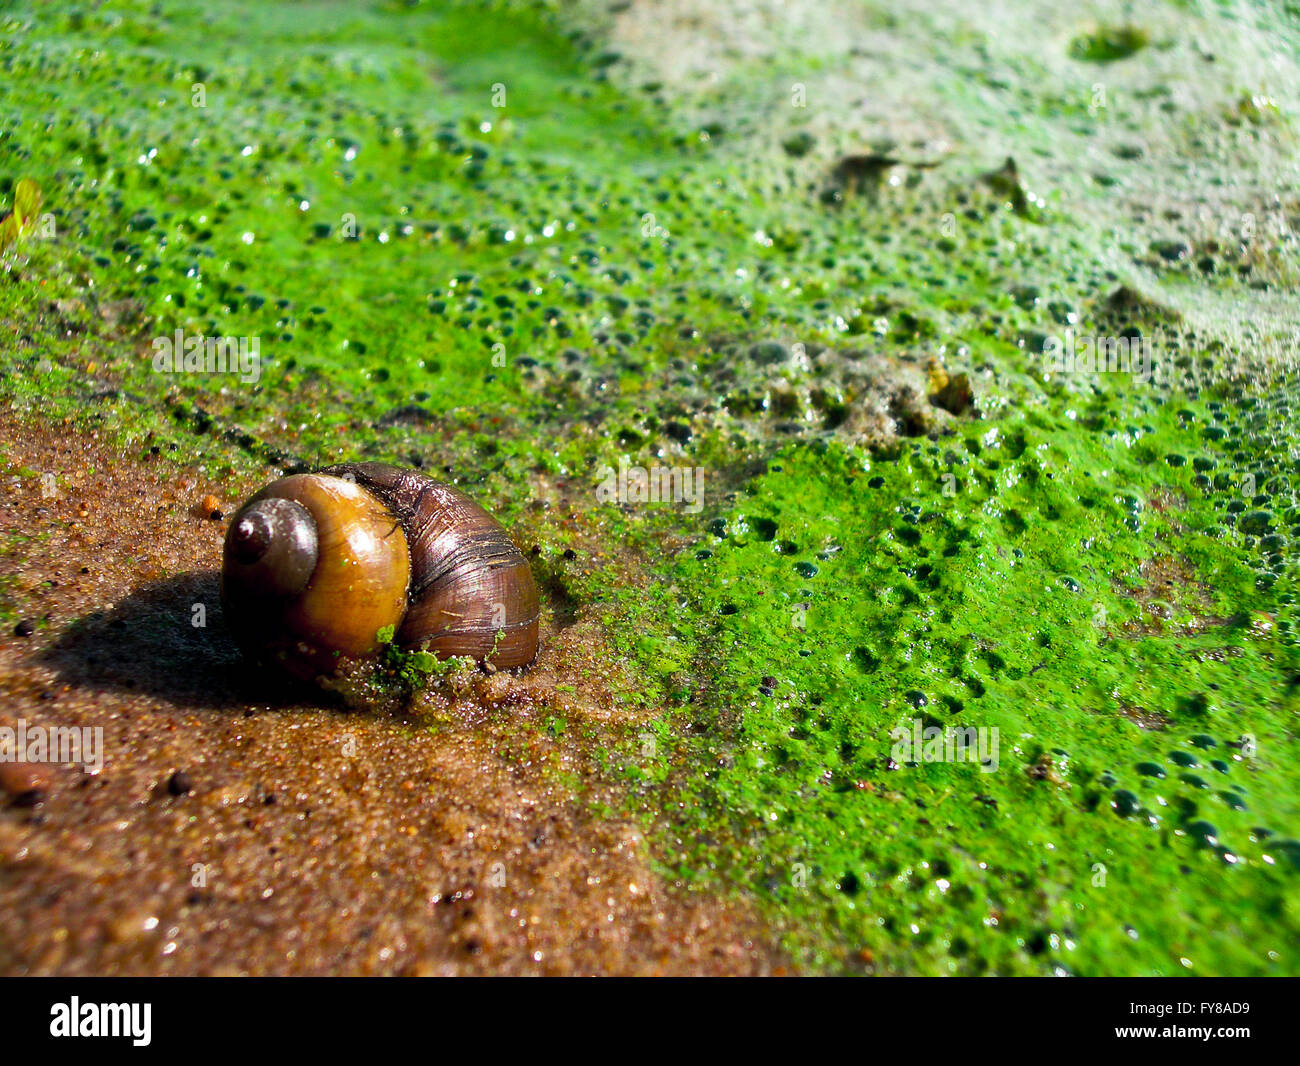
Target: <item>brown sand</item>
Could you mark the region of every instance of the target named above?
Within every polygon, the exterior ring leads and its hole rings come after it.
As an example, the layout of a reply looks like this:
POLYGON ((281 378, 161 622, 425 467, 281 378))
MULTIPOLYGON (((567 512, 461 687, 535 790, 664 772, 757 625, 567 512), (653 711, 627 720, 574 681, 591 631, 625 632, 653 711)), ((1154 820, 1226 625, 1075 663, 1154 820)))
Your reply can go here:
POLYGON ((0 787, 0 974, 734 974, 780 972, 780 957, 753 916, 737 904, 689 893, 655 875, 641 831, 627 821, 594 817, 589 806, 605 789, 589 750, 636 726, 608 695, 615 667, 592 620, 547 615, 548 635, 539 665, 521 680, 499 676, 478 686, 482 694, 440 705, 437 729, 409 714, 346 712, 302 692, 286 694, 242 663, 220 620, 216 569, 224 523, 199 518, 194 504, 213 492, 228 511, 256 484, 236 479, 213 483, 199 469, 181 474, 160 459, 140 461, 64 428, 0 415, 0 592, 37 630, 29 637, 0 632, 0 725, 103 727, 105 765, 96 775, 76 766, 39 766, 25 783, 11 766, 0 787), (58 498, 42 498, 39 472, 58 474, 58 498), (168 782, 180 770, 193 791, 175 796, 168 782), (190 624, 195 603, 205 604, 207 628, 190 624), (568 727, 553 738, 545 723, 559 713, 568 727))

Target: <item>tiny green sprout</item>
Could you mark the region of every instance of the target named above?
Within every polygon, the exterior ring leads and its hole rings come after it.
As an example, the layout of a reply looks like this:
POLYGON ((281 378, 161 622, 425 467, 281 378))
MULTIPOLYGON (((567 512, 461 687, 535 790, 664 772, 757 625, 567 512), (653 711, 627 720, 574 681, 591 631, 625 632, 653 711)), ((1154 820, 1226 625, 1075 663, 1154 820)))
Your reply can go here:
POLYGON ((43 198, 38 184, 27 177, 18 181, 14 191, 14 209, 0 223, 0 251, 3 251, 33 230, 37 219, 37 213, 43 198))
POLYGON ((488 664, 497 653, 501 642, 504 638, 505 634, 503 629, 497 629, 494 635, 493 644, 491 649, 484 657, 484 662, 488 664))
POLYGON ((15 213, 21 217, 21 224, 25 227, 34 219, 42 201, 42 195, 39 187, 36 182, 28 178, 19 180, 15 189, 15 213))

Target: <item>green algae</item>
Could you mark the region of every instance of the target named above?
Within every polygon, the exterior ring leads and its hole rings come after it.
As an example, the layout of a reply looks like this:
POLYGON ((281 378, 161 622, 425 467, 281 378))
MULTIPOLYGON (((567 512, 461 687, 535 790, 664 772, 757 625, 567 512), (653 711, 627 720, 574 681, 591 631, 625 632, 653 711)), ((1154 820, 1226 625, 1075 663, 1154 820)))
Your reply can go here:
POLYGON ((1128 25, 1113 27, 1099 27, 1072 40, 1068 52, 1071 58, 1083 61, 1106 63, 1130 57, 1144 48, 1149 42, 1149 35, 1141 28, 1128 25))
POLYGON ((896 461, 866 464, 852 452, 799 448, 783 452, 745 492, 707 558, 681 561, 669 576, 705 623, 695 677, 707 678, 677 715, 686 759, 715 767, 674 810, 672 869, 741 882, 792 918, 790 944, 812 965, 907 973, 1071 973, 1292 972, 1297 929, 1295 869, 1285 858, 1300 815, 1290 733, 1297 705, 1292 591, 1261 593, 1267 574, 1251 565, 1250 534, 1209 533, 1233 502, 1153 464, 1145 452, 1193 446, 1199 437, 1148 399, 1119 412, 1109 398, 1096 407, 1151 428, 1131 436, 1077 428, 1089 416, 1025 419, 1012 434, 974 425, 958 439, 914 446, 896 461), (916 719, 930 725, 998 728, 1002 747, 997 773, 951 763, 893 764, 891 729, 916 719), (1205 586, 1204 598, 1182 603, 1154 633, 1140 575, 1153 550, 1179 556, 1205 586), (1148 756, 1187 766, 1196 742, 1222 750, 1216 785, 1248 792, 1198 796, 1202 783, 1144 776, 1148 756), (1184 500, 1130 528, 1130 501, 1172 492, 1184 500), (1289 638, 1251 629, 1242 611, 1275 611, 1289 638), (814 916, 839 930, 829 949, 799 926, 814 916), (1219 827, 1207 854, 1190 847, 1205 814, 1219 827), (1045 753, 1069 770, 1034 773, 1045 753), (798 573, 798 559, 817 561, 815 577, 798 573), (942 478, 957 470, 956 493, 945 496, 942 478), (1145 727, 1134 720, 1136 707, 1158 716, 1145 727), (768 535, 752 536, 756 518, 773 526, 768 535), (1205 919, 1211 901, 1223 923, 1205 919))
MULTIPOLYGON (((88 12, 14 9, 1 26, 0 194, 21 174, 38 178, 56 230, 6 254, 0 392, 16 406, 109 428, 135 449, 216 471, 375 457, 413 463, 463 484, 528 536, 551 611, 599 618, 643 685, 619 697, 660 716, 601 759, 652 827, 664 868, 680 881, 755 899, 806 970, 887 973, 1297 973, 1300 792, 1295 755, 1297 652, 1294 386, 1264 377, 1255 349, 1188 320, 1188 304, 1261 300, 1295 286, 1294 235, 1221 231, 1113 240, 1115 202, 1136 199, 1151 155, 1130 142, 1147 127, 1112 98, 1099 117, 1089 113, 1093 74, 1028 65, 1009 105, 997 66, 961 50, 933 91, 980 131, 1012 132, 1016 158, 963 155, 938 165, 914 145, 873 145, 869 182, 848 181, 834 135, 764 135, 744 115, 757 76, 733 70, 706 101, 717 121, 617 81, 626 62, 540 4, 369 7, 112 3, 88 12), (705 510, 597 502, 599 470, 622 459, 708 471, 705 510), (1155 339, 1157 381, 1048 371, 1043 350, 1065 332, 1155 339), (152 341, 175 332, 259 339, 260 377, 154 373, 152 341), (919 719, 924 726, 998 728, 999 769, 950 762, 891 763, 892 728, 919 719), (970 376, 976 407, 947 419, 923 393, 904 403, 897 383, 934 363, 970 376), (635 561, 647 580, 630 590, 588 553, 593 539, 635 561), (1113 148, 1101 177, 1057 163, 1113 148)), ((1228 101, 1243 125, 1225 169, 1289 143, 1284 108, 1228 101)), ((835 66, 786 54, 766 76, 776 85, 835 66)), ((1200 113, 1174 126, 1187 153, 1208 128, 1200 113)), ((1109 33, 1075 59, 1120 59, 1109 33)))

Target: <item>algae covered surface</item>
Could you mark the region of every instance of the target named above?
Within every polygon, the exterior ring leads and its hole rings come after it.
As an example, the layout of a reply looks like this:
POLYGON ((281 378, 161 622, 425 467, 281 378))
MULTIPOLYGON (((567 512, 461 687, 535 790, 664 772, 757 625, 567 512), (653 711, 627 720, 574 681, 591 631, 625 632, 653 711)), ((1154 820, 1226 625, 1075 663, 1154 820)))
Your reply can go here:
MULTIPOLYGON (((603 784, 589 796, 595 815, 639 819, 662 877, 752 906, 799 972, 899 974, 1294 974, 1300 971, 1300 653, 1297 611, 1300 150, 1300 8, 1281 3, 1037 4, 392 4, 138 3, 7 5, 0 14, 0 207, 13 213, 0 281, 0 394, 14 413, 114 441, 126 453, 219 486, 260 472, 374 457, 418 466, 463 486, 513 529, 534 562, 552 630, 596 626, 623 671, 610 696, 635 724, 594 735, 603 784), (241 338, 258 358, 234 370, 157 368, 160 337, 241 338), (673 470, 700 493, 653 503, 627 490, 619 469, 673 470), (981 731, 983 764, 923 742, 954 729, 981 731)), ((45 472, 5 462, 13 491, 34 491, 45 472)), ((26 607, 0 583, 6 631, 26 607)), ((11 571, 31 548, 16 538, 0 548, 11 571)))

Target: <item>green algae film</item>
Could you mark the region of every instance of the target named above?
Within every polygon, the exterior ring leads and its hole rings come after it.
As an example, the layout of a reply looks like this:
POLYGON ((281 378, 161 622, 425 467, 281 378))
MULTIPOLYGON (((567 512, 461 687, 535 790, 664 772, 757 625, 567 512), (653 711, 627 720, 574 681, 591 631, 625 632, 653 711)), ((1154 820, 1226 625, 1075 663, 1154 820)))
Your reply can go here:
MULTIPOLYGON (((1032 66, 1013 107, 970 87, 993 86, 987 65, 934 88, 977 140, 991 129, 1015 144, 1020 163, 962 155, 939 167, 922 142, 875 152, 918 165, 832 165, 833 131, 775 144, 741 119, 698 125, 664 93, 635 91, 606 76, 623 65, 541 5, 339 7, 114 3, 93 10, 12 8, 4 20, 0 194, 10 203, 19 177, 39 183, 56 233, 6 252, 6 397, 122 433, 133 446, 214 470, 372 458, 421 463, 456 480, 535 541, 541 580, 556 616, 600 618, 645 685, 625 698, 666 710, 607 759, 658 833, 664 865, 680 878, 757 897, 809 969, 926 973, 1296 973, 1295 574, 1294 394, 1284 381, 1255 396, 1214 383, 1257 349, 1209 338, 1174 305, 1230 303, 1265 310, 1294 283, 1293 237, 1124 241, 1118 266, 1110 229, 1147 232, 1142 177, 1170 165, 1132 147, 1161 94, 1112 92, 1103 121, 1085 122, 1095 78, 1136 77, 1125 50, 1151 51, 1145 30, 1081 26, 1057 44, 1067 73, 1032 66), (1044 344, 1065 331, 1160 336, 1161 385, 1044 374, 1044 344), (653 457, 710 471, 705 513, 596 505, 590 487, 602 465, 653 457), (177 331, 259 339, 257 382, 153 373, 151 340, 177 331), (1000 765, 890 765, 891 728, 914 721, 999 729, 1000 765), (923 391, 933 362, 974 379, 977 405, 950 418, 923 391), (623 569, 586 565, 593 543, 625 553, 623 569), (1101 145, 1106 164, 1060 167, 1101 145)), ((1247 92, 1215 164, 1242 177, 1295 149, 1286 111, 1247 92)), ((1221 137, 1219 104, 1181 116, 1178 152, 1221 137)), ((748 69, 721 83, 740 112, 758 77, 748 69)), ((980 47, 937 35, 960 66, 980 47)))
POLYGON ((1239 495, 1196 486, 1192 463, 1172 477, 1164 455, 1185 447, 1207 463, 1203 439, 1169 408, 1138 399, 1130 411, 1098 409, 1145 424, 1132 434, 1108 432, 1084 410, 1071 419, 1036 417, 910 448, 898 461, 866 462, 853 452, 799 448, 781 453, 715 524, 701 551, 681 554, 671 573, 674 591, 647 609, 701 618, 692 689, 672 718, 690 760, 710 767, 674 811, 670 863, 683 875, 706 869, 770 899, 808 963, 881 973, 1293 973, 1300 911, 1294 723, 1297 704, 1293 566, 1274 585, 1252 534, 1217 526, 1239 495), (997 728, 1001 753, 993 773, 968 762, 894 761, 892 729, 997 728), (1157 569, 1174 558, 1179 580, 1162 584, 1157 569))

